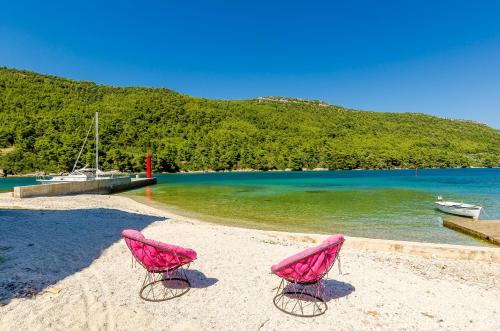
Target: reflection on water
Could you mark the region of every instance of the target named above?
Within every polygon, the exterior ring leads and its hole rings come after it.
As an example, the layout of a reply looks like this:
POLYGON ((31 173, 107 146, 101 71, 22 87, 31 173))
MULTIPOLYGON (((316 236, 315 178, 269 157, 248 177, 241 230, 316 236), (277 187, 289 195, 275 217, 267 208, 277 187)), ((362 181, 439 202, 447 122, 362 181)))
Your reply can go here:
POLYGON ((145 188, 145 192, 146 202, 147 204, 151 204, 152 197, 151 188, 150 186, 146 186, 145 188))

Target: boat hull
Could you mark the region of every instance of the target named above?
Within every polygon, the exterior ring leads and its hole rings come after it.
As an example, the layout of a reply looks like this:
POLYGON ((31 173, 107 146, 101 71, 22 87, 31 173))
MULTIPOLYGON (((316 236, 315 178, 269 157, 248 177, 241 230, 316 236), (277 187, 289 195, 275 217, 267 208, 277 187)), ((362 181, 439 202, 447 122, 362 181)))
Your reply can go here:
POLYGON ((89 178, 85 176, 59 176, 48 179, 38 179, 37 181, 41 183, 42 184, 65 183, 70 182, 82 182, 91 180, 95 180, 95 177, 91 178, 89 178))
POLYGON ((481 210, 481 207, 463 207, 459 204, 453 205, 448 205, 440 203, 436 203, 439 210, 446 213, 461 216, 474 218, 472 219, 479 219, 480 214, 481 210))
POLYGON ((41 184, 50 184, 80 182, 86 182, 99 180, 103 180, 121 178, 126 178, 129 176, 118 176, 110 177, 106 176, 94 177, 86 177, 66 176, 57 176, 59 177, 55 177, 48 179, 38 179, 37 181, 41 184))

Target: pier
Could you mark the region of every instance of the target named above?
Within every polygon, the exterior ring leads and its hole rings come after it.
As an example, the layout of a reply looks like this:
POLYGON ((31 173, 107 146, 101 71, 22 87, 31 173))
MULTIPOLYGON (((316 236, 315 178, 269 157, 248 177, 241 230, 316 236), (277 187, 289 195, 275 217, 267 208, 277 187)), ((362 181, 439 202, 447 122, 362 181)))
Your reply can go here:
POLYGON ((480 239, 488 241, 492 243, 500 246, 500 220, 489 220, 485 221, 473 220, 449 219, 447 220, 443 220, 443 225, 449 228, 472 236, 480 239))
POLYGON ((59 196, 81 194, 108 194, 151 185, 156 184, 158 179, 154 178, 133 178, 124 177, 120 178, 103 179, 77 182, 66 182, 50 184, 38 185, 22 186, 14 187, 13 196, 16 198, 43 197, 48 196, 59 196))

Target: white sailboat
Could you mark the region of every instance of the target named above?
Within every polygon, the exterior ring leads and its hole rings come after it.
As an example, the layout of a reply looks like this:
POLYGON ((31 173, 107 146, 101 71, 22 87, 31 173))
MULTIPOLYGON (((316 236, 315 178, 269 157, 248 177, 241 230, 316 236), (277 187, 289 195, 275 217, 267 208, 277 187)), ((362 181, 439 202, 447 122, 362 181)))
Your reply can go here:
POLYGON ((456 202, 446 201, 443 200, 442 197, 438 197, 436 204, 438 209, 443 212, 460 216, 470 217, 474 219, 479 219, 482 207, 478 205, 474 205, 470 204, 456 202))
POLYGON ((79 160, 91 132, 92 127, 94 124, 94 119, 89 128, 83 144, 81 148, 72 170, 68 175, 56 176, 40 177, 36 180, 42 184, 49 184, 67 182, 78 182, 114 178, 120 173, 116 171, 104 172, 99 169, 99 139, 98 123, 99 115, 97 111, 94 116, 95 120, 95 158, 96 168, 90 168, 84 167, 80 169, 76 169, 79 160))

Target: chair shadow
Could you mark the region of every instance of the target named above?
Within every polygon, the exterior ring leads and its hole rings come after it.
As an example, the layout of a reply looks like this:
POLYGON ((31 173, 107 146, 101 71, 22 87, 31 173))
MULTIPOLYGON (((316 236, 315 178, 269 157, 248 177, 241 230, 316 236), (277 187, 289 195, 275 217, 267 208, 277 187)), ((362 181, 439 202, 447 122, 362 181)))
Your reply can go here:
POLYGON ((95 209, 61 210, 2 210, 0 214, 0 254, 2 258, 0 262, 0 305, 9 303, 12 298, 31 297, 68 276, 88 267, 107 248, 121 239, 121 231, 126 228, 143 229, 151 223, 165 219, 159 217, 130 213, 118 210, 101 208, 95 209))
MULTIPOLYGON (((320 298, 326 302, 348 296, 351 293, 356 290, 351 284, 331 279, 323 279, 324 293, 320 294, 320 298)), ((285 290, 286 291, 285 296, 291 299, 298 299, 303 301, 314 302, 318 302, 317 293, 315 292, 317 288, 316 285, 297 285, 293 284, 288 284, 285 290)))
POLYGON ((355 291, 355 287, 348 283, 331 279, 325 279, 324 282, 325 290, 324 297, 325 301, 328 301, 348 296, 350 294, 355 291))
POLYGON ((184 275, 178 272, 169 275, 165 273, 164 275, 164 279, 162 282, 162 286, 168 288, 175 289, 196 288, 206 288, 211 286, 218 282, 218 279, 214 278, 208 278, 201 272, 197 270, 188 269, 183 271, 184 275), (184 280, 186 276, 189 281, 191 285, 190 287, 184 280), (172 279, 169 277, 175 277, 172 279))
POLYGON ((191 285, 191 288, 206 288, 211 286, 218 282, 218 278, 208 278, 201 272, 197 270, 189 269, 185 271, 186 275, 190 281, 191 285))

